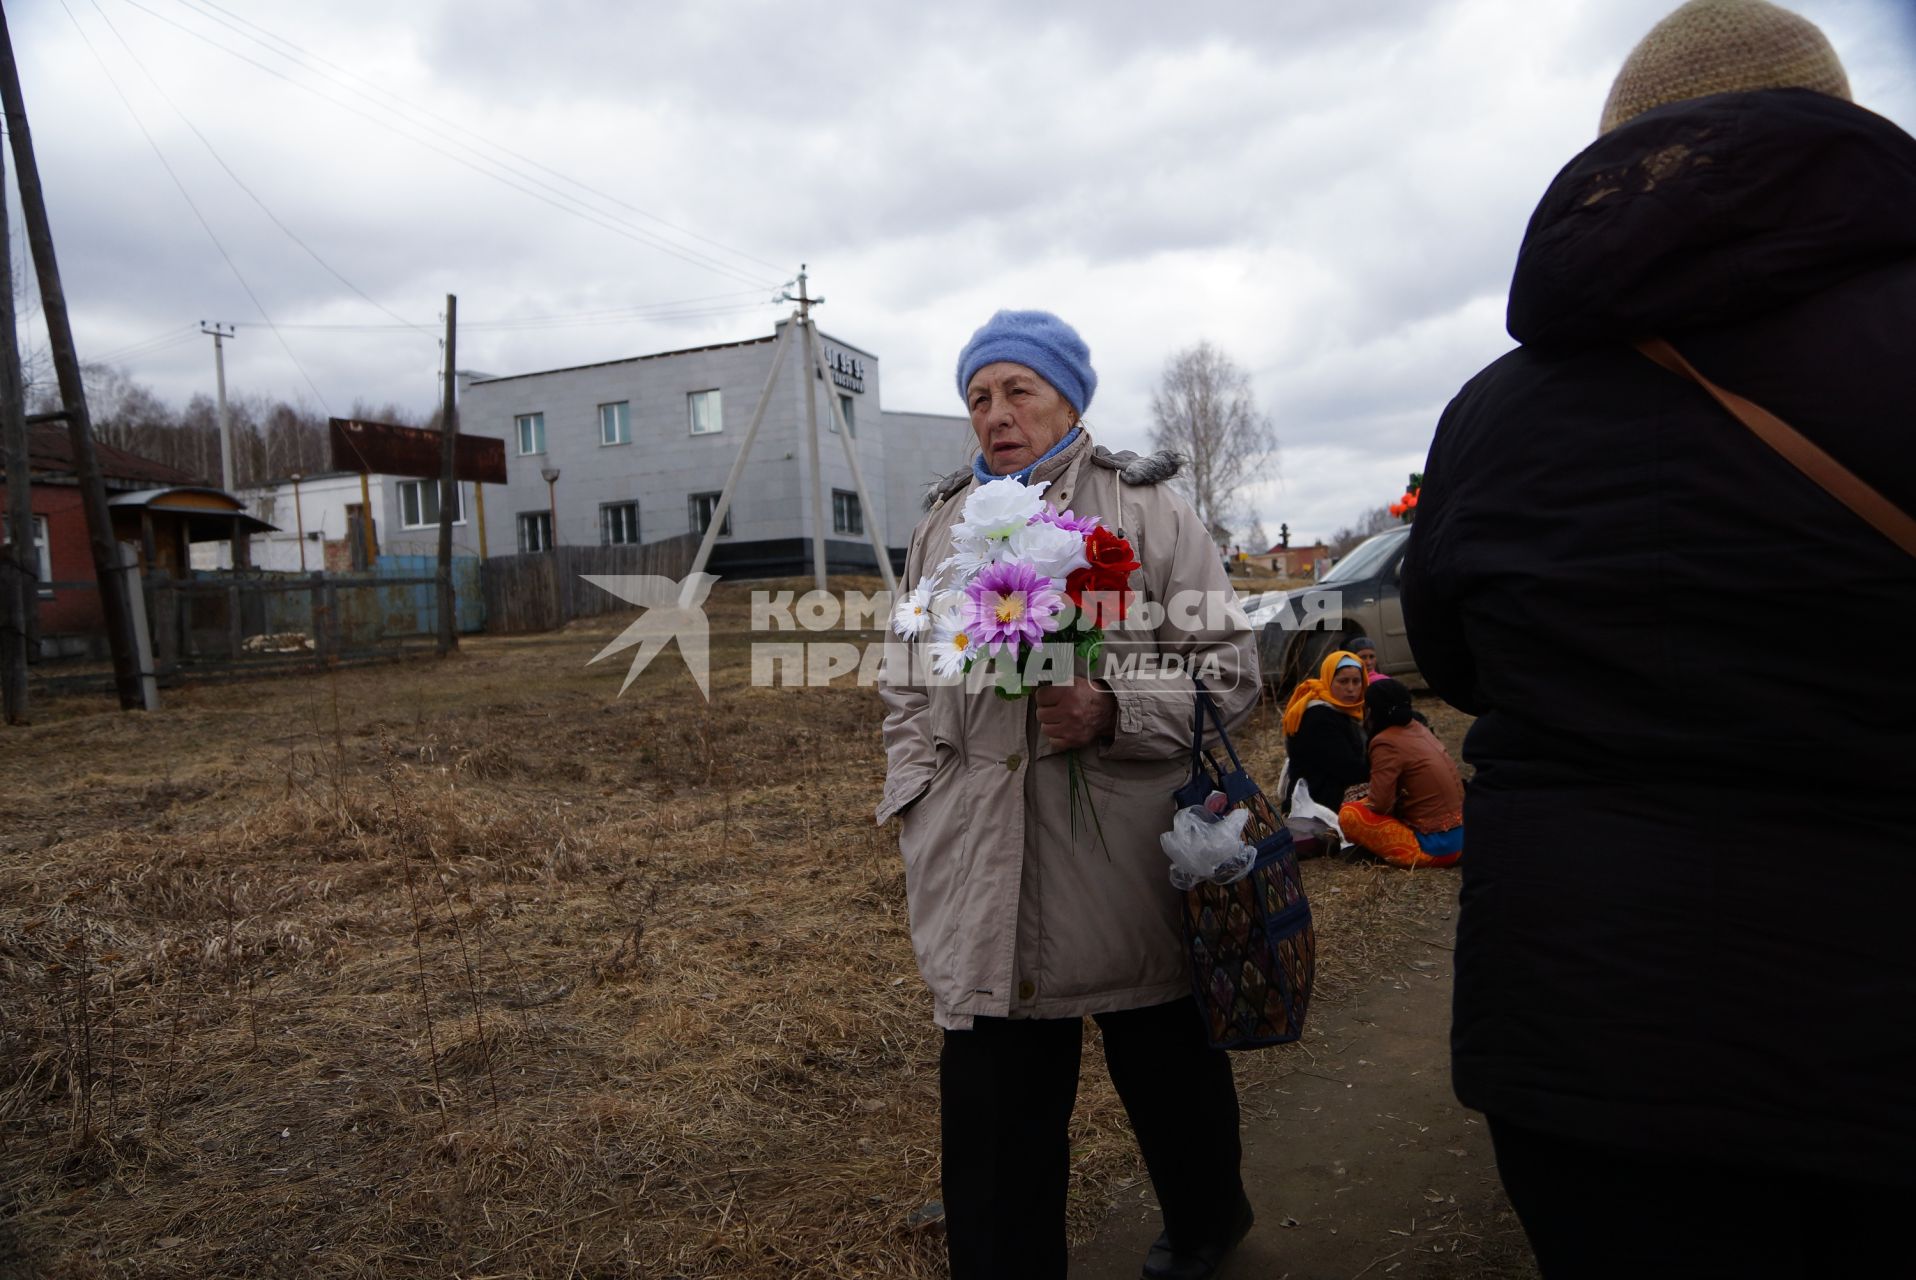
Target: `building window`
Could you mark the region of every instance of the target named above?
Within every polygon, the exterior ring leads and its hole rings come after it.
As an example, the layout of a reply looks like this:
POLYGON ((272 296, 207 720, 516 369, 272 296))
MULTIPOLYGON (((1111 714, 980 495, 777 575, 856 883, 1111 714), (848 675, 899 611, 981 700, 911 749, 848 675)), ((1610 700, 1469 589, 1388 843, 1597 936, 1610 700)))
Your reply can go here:
MULTIPOLYGON (((709 528, 712 516, 718 505, 721 494, 717 492, 691 494, 689 500, 691 531, 702 536, 709 528)), ((730 536, 732 531, 731 513, 729 507, 720 528, 719 537, 730 536)))
POLYGON ((834 489, 832 495, 834 532, 840 534, 863 535, 864 527, 861 504, 856 493, 834 489))
MULTIPOLYGON (((856 425, 854 413, 854 398, 850 394, 840 393, 838 399, 840 410, 848 433, 855 438, 856 432, 856 425)), ((829 415, 828 422, 830 430, 836 434, 838 428, 838 417, 829 415)))
MULTIPOLYGON (((437 527, 440 521, 440 481, 409 480, 399 482, 398 491, 402 527, 409 528, 437 527)), ((461 525, 465 523, 462 487, 455 483, 454 489, 455 499, 452 524, 461 525)))
POLYGON ((622 401, 599 405, 599 415, 602 445, 621 445, 631 443, 629 402, 622 401))
POLYGON ((602 540, 605 545, 635 545, 639 543, 639 507, 636 501, 601 505, 602 540))
MULTIPOLYGON (((38 595, 48 597, 53 595, 50 559, 50 532, 47 517, 36 515, 32 518, 32 542, 35 554, 38 595)), ((0 549, 8 545, 7 537, 10 522, 0 517, 0 549)))
POLYGON ((519 455, 542 454, 546 451, 544 413, 533 413, 516 416, 519 455))
POLYGON ((690 434, 708 434, 720 432, 723 428, 721 394, 718 389, 690 393, 688 397, 690 428, 690 434))
POLYGON ((535 553, 550 550, 553 544, 553 535, 550 511, 519 513, 517 520, 519 549, 521 553, 535 553))

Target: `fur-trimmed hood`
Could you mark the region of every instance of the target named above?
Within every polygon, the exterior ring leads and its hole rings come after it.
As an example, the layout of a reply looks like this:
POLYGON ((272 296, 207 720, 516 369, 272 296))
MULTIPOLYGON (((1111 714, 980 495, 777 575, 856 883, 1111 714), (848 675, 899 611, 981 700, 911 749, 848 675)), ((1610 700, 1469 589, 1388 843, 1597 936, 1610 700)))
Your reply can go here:
MULTIPOLYGON (((1094 444, 1089 458, 1093 464, 1118 472, 1125 483, 1133 485, 1154 485, 1173 479, 1182 468, 1185 460, 1181 454, 1170 450, 1162 450, 1143 455, 1129 450, 1115 452, 1094 444)), ((965 488, 973 478, 972 469, 968 466, 940 478, 928 488, 923 506, 928 511, 965 488)))

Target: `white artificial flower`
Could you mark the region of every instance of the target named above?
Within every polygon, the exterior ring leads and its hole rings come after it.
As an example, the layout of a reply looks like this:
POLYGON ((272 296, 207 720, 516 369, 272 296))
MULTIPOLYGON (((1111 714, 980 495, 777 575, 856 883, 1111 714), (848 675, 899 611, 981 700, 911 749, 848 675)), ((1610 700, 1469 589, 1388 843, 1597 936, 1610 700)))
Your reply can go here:
POLYGON ((939 578, 949 577, 961 588, 983 568, 997 561, 1006 547, 1007 543, 976 540, 954 550, 936 569, 939 578))
POLYGON ((1028 485, 1008 476, 985 483, 972 492, 965 502, 961 521, 951 529, 954 546, 963 545, 966 540, 1004 541, 1021 529, 1043 509, 1042 493, 1050 482, 1028 485))
POLYGON ((954 618, 949 622, 942 619, 934 630, 934 636, 927 650, 933 673, 942 679, 953 679, 963 674, 972 660, 976 650, 970 632, 954 618))
POLYGON ((1053 579, 1061 588, 1069 574, 1076 569, 1087 567, 1083 535, 1057 525, 1040 521, 1028 524, 1011 535, 1007 543, 1011 558, 1027 563, 1037 572, 1053 579))
POLYGON ((931 583, 928 579, 900 598, 893 611, 893 627, 899 636, 909 639, 918 636, 930 626, 933 621, 931 583))

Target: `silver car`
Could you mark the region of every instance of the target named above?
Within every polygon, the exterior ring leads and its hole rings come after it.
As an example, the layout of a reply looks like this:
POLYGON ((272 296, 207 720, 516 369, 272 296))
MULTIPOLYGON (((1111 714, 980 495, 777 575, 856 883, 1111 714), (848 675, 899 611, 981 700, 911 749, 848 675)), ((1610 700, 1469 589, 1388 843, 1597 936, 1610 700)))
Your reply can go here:
POLYGON ((1313 674, 1325 655, 1358 635, 1369 637, 1376 647, 1378 670, 1396 678, 1422 682, 1405 631, 1400 590, 1402 565, 1410 533, 1408 526, 1370 537, 1341 560, 1315 585, 1290 590, 1270 592, 1244 599, 1243 605, 1259 633, 1260 667, 1265 680, 1283 696, 1303 677, 1313 674))

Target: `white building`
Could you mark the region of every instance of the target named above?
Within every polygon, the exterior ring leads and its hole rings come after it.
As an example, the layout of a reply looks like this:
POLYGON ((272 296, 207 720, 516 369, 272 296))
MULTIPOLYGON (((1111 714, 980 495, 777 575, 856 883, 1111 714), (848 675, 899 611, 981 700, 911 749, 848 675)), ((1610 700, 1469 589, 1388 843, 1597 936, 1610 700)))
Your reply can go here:
MULTIPOLYGON (((336 573, 364 567, 359 519, 362 501, 361 478, 357 472, 334 472, 235 491, 250 513, 277 527, 276 532, 256 533, 250 540, 250 558, 255 568, 286 572, 327 570, 336 573)), ((373 514, 373 544, 380 555, 437 555, 440 481, 375 475, 365 478, 373 514)), ((480 555, 474 485, 461 481, 453 529, 455 555, 480 555)), ((230 568, 230 551, 226 543, 200 543, 193 547, 194 569, 230 568)), ((486 548, 491 554, 513 551, 513 546, 486 548)))
MULTIPOLYGON (((542 550, 556 540, 569 545, 647 542, 705 529, 771 371, 778 332, 763 338, 511 376, 461 375, 460 430, 507 440, 508 483, 484 494, 490 554, 542 550)), ((866 529, 874 526, 899 565, 931 481, 969 462, 975 440, 964 416, 886 412, 881 406, 879 357, 819 333, 832 376, 829 387, 811 366, 796 333, 709 567, 726 577, 797 574, 809 570, 811 476, 805 436, 807 392, 816 395, 829 567, 869 571, 876 566, 866 529), (863 510, 825 396, 835 396, 848 422, 873 509, 863 510)))

